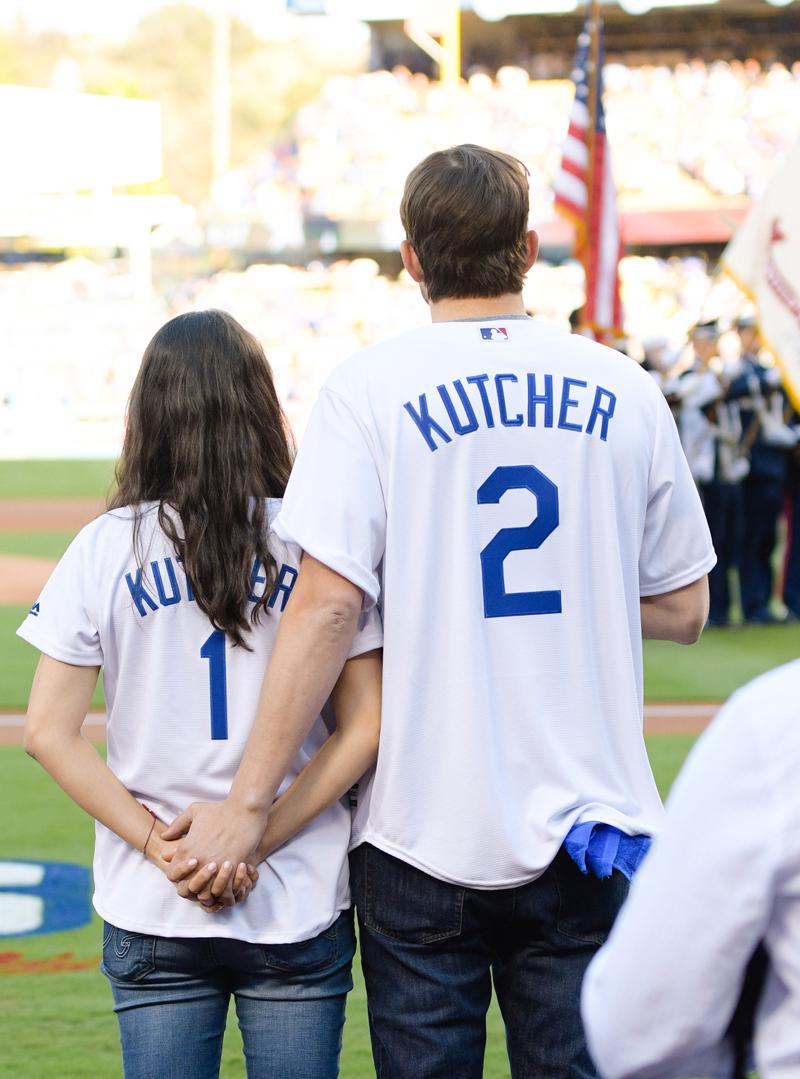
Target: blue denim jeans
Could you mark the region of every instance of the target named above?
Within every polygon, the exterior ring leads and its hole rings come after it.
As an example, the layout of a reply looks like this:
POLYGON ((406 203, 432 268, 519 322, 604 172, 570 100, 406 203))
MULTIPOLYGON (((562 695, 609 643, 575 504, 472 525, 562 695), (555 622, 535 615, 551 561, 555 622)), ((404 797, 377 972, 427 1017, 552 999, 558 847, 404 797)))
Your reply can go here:
POLYGON ((263 945, 222 938, 169 938, 139 934, 105 924, 101 969, 110 981, 120 1029, 125 1079, 217 1079, 223 1039, 230 997, 234 998, 244 1049, 248 1079, 334 1079, 338 1074, 346 995, 352 987, 351 970, 355 944, 352 911, 347 911, 326 931, 309 940, 292 944, 263 945))
POLYGON ((365 843, 351 854, 351 885, 359 918, 361 957, 366 982, 372 1046, 377 1075, 382 1079, 482 1079, 485 1044, 485 1021, 493 980, 505 1027, 512 1079, 593 1079, 597 1074, 588 1054, 579 1011, 580 986, 587 965, 607 935, 628 890, 627 880, 617 871, 606 881, 583 875, 563 849, 542 876, 529 884, 504 890, 480 891, 444 883, 365 843))

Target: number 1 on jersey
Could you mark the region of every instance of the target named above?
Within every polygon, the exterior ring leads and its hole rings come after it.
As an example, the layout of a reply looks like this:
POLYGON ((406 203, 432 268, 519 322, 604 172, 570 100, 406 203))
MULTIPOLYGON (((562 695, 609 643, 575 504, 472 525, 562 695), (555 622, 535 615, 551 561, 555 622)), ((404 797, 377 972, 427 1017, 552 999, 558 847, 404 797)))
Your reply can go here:
POLYGON ((228 736, 226 668, 225 635, 221 630, 214 630, 204 643, 200 651, 201 658, 209 661, 211 736, 212 740, 226 740, 228 736))

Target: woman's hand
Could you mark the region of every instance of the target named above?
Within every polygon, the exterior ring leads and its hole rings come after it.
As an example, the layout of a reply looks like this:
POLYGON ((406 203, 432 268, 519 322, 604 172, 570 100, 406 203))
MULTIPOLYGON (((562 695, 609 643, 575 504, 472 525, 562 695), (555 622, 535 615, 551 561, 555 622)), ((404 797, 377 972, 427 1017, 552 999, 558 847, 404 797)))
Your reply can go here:
MULTIPOLYGON (((143 851, 147 859, 179 886, 179 893, 189 898, 200 898, 205 886, 190 887, 198 872, 198 859, 188 859, 178 870, 174 865, 183 832, 165 840, 166 826, 152 815, 124 786, 82 734, 82 729, 100 668, 72 665, 41 655, 29 699, 24 739, 25 750, 40 763, 79 806, 136 850, 143 851)), ((224 874, 225 888, 217 887, 203 896, 207 910, 212 911, 245 900, 258 878, 257 872, 235 862, 236 869, 224 874)))
POLYGON ((176 852, 197 811, 206 807, 207 803, 194 803, 167 827, 158 820, 156 826, 158 850, 154 860, 175 886, 178 893, 182 898, 198 902, 207 912, 212 913, 246 900, 258 880, 259 874, 254 866, 240 861, 234 868, 233 863, 226 861, 219 868, 216 862, 211 862, 197 869, 197 860, 193 858, 182 867, 182 872, 171 866, 176 852), (177 837, 165 840, 164 833, 177 837))
POLYGON ((176 884, 176 889, 181 897, 197 902, 209 914, 245 901, 259 877, 256 868, 240 862, 234 869, 234 865, 226 860, 220 868, 213 861, 176 884))
POLYGON ((173 856, 168 877, 175 884, 186 878, 189 870, 194 871, 213 862, 220 868, 228 860, 235 866, 242 862, 254 864, 254 853, 263 838, 266 818, 263 813, 252 811, 229 797, 221 803, 193 803, 171 823, 164 835, 169 840, 179 839, 179 845, 173 856))
POLYGON ((145 845, 144 856, 166 875, 173 855, 178 843, 177 841, 170 842, 162 838, 167 826, 159 818, 154 818, 153 830, 145 845))

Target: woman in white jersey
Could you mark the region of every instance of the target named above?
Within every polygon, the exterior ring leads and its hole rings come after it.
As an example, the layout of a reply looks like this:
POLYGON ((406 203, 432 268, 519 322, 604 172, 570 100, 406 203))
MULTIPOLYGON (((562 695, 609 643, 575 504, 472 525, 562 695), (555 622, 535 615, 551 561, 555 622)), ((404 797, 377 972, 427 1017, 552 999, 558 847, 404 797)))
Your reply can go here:
POLYGON ((32 685, 25 746, 74 800, 96 819, 94 906, 105 922, 102 969, 111 982, 127 1079, 217 1077, 230 996, 235 1001, 250 1078, 325 1079, 336 1074, 354 943, 346 861, 351 815, 341 797, 375 759, 379 722, 381 628, 376 618, 363 624, 332 697, 333 711, 318 718, 299 751, 282 790, 302 775, 276 802, 255 861, 269 855, 258 875, 243 865, 195 867, 194 892, 220 868, 223 891, 212 913, 178 895, 164 874, 172 845, 162 838, 164 826, 194 800, 219 801, 226 796, 249 732, 278 623, 297 577, 300 552, 272 537, 271 527, 292 463, 283 418, 266 358, 256 339, 223 311, 182 314, 162 327, 148 346, 132 392, 125 442, 109 510, 76 536, 18 633, 43 653, 32 685), (107 765, 80 733, 101 666, 109 715, 107 765))

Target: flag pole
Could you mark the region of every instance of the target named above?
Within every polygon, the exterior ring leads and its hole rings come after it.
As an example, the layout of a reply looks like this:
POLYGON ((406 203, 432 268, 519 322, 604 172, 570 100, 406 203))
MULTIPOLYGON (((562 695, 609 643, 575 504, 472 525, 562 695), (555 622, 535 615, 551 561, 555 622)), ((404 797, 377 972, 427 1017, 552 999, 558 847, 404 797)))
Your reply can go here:
POLYGON ((460 0, 451 0, 446 13, 446 23, 442 34, 443 60, 440 71, 441 79, 445 85, 453 86, 459 83, 461 75, 461 19, 460 0))
MULTIPOLYGON (((586 22, 590 37, 588 72, 589 92, 588 99, 589 121, 587 133, 588 162, 587 171, 587 223, 593 219, 592 207, 596 196, 596 178, 595 174, 596 158, 596 124, 598 113, 599 76, 600 72, 600 0, 587 0, 586 11, 586 22)), ((584 268, 586 288, 586 302, 584 306, 584 323, 588 305, 590 286, 590 265, 592 245, 598 240, 592 233, 592 229, 586 228, 580 259, 584 268)))

